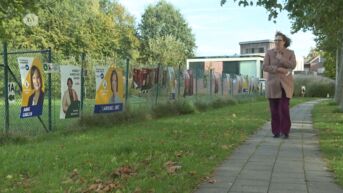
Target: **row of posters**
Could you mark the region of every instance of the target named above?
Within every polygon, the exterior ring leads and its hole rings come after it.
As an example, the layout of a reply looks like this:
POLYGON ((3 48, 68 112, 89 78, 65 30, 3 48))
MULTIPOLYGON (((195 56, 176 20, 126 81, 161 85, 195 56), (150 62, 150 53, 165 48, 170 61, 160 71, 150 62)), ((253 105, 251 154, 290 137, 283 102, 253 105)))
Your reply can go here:
MULTIPOLYGON (((25 57, 19 57, 18 60, 22 85, 22 101, 21 105, 20 118, 27 118, 42 115, 44 105, 45 87, 44 83, 45 81, 43 66, 39 58, 25 57)), ((96 77, 96 98, 94 110, 94 113, 104 113, 122 111, 123 109, 124 96, 123 79, 123 70, 112 67, 95 67, 96 77)), ((68 65, 60 65, 61 85, 61 94, 60 117, 62 119, 77 117, 79 117, 80 113, 81 80, 81 68, 76 66, 68 65)))

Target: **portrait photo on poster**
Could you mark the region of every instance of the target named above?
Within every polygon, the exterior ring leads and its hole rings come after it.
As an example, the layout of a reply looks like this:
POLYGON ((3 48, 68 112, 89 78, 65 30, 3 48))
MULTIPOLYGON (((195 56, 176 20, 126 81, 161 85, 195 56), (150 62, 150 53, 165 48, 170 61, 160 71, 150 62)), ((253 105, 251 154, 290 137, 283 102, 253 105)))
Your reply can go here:
POLYGON ((95 66, 96 77, 95 75, 96 83, 96 100, 94 108, 94 113, 105 113, 123 111, 123 97, 124 99, 123 90, 123 77, 121 69, 107 66, 95 66))
POLYGON ((34 58, 30 57, 19 57, 18 60, 21 78, 22 86, 22 102, 21 109, 20 118, 24 118, 42 115, 44 100, 45 91, 44 90, 44 74, 43 67, 41 61, 38 57, 34 58))
POLYGON ((81 88, 81 68, 76 66, 66 65, 67 66, 62 66, 60 67, 61 75, 61 101, 60 118, 63 119, 78 117, 80 116, 80 98, 81 88))

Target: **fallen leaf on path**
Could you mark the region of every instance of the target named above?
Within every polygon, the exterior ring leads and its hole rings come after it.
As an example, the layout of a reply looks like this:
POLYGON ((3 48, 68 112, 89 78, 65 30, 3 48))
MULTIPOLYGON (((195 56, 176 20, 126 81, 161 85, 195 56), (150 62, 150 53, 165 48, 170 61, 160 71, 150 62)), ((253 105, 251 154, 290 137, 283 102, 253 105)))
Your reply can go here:
POLYGON ((217 182, 216 181, 213 177, 206 177, 206 181, 209 183, 213 184, 217 182))

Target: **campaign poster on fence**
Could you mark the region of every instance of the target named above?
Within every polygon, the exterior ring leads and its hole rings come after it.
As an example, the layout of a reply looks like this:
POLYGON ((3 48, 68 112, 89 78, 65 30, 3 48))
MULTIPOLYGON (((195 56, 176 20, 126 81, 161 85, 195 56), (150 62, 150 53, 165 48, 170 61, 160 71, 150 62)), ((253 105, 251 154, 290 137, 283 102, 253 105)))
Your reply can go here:
POLYGON ((121 69, 105 66, 97 66, 95 68, 96 90, 96 98, 94 110, 94 113, 105 113, 123 111, 124 93, 123 74, 121 69))
POLYGON ((38 57, 32 58, 34 57, 19 57, 18 62, 20 71, 22 87, 22 101, 21 105, 20 118, 26 118, 30 117, 39 116, 42 114, 44 98, 45 87, 44 86, 44 76, 43 65, 38 57))
POLYGON ((60 118, 63 119, 71 118, 75 117, 79 117, 80 113, 80 108, 81 86, 81 68, 76 66, 68 65, 63 65, 65 66, 60 66, 61 80, 61 99, 60 118))

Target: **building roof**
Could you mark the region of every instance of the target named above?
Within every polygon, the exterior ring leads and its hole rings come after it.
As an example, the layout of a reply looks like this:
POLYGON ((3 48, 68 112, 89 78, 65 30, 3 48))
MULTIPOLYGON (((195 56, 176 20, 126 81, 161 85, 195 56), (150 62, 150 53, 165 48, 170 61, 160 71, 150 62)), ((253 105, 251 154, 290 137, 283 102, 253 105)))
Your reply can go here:
POLYGON ((252 44, 267 43, 272 43, 275 41, 268 39, 264 40, 259 40, 251 41, 239 42, 240 45, 245 44, 252 44))
POLYGON ((319 55, 317 56, 316 56, 308 60, 306 63, 318 63, 323 62, 323 57, 319 55))
POLYGON ((261 54, 243 54, 241 55, 235 55, 227 56, 229 55, 223 56, 202 56, 187 58, 190 59, 206 59, 221 58, 240 58, 261 57, 263 58, 265 56, 261 54))

